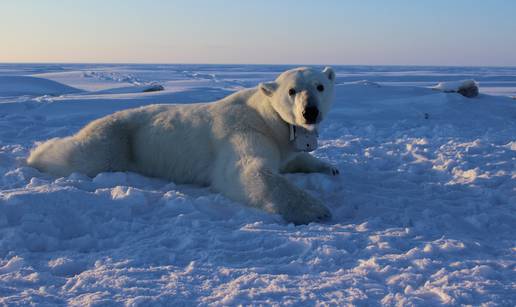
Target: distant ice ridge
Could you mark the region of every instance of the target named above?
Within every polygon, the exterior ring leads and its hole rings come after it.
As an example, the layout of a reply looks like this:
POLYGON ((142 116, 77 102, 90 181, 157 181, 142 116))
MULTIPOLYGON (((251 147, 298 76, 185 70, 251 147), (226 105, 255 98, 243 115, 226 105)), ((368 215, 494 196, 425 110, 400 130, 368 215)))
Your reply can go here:
POLYGON ((380 87, 380 84, 367 80, 358 80, 360 81, 356 81, 348 83, 349 84, 363 85, 364 86, 380 87))
POLYGON ((124 74, 116 72, 102 71, 85 71, 87 72, 83 72, 83 76, 87 78, 96 78, 101 80, 121 82, 130 83, 136 85, 140 85, 142 82, 137 78, 130 74, 124 74))
POLYGON ((203 79, 211 80, 215 82, 219 82, 219 80, 217 78, 216 74, 212 73, 204 73, 189 71, 183 71, 183 73, 187 78, 200 79, 202 80, 203 79))
MULTIPOLYGON (((124 74, 116 72, 96 71, 87 71, 83 73, 83 77, 88 78, 96 78, 102 80, 109 81, 113 81, 123 83, 129 83, 136 87, 140 88, 140 92, 149 92, 160 91, 164 89, 162 85, 157 82, 153 81, 147 82, 141 80, 130 74, 124 74)), ((120 93, 124 90, 118 89, 115 90, 120 93)), ((105 90, 104 93, 110 92, 110 90, 105 90)))

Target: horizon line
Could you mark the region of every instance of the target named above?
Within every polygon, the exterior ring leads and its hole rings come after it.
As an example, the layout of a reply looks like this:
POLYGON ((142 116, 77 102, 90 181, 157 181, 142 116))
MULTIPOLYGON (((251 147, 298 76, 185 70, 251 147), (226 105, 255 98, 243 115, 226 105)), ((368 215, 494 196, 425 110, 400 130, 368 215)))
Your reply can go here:
POLYGON ((25 62, 4 62, 0 61, 0 65, 32 64, 59 65, 65 64, 70 65, 84 65, 88 64, 93 65, 168 65, 204 65, 208 66, 225 65, 238 65, 261 66, 363 66, 368 67, 372 66, 411 67, 460 67, 483 68, 516 68, 516 65, 461 65, 439 64, 336 64, 328 63, 324 64, 318 63, 281 63, 283 64, 275 63, 206 63, 198 62, 200 63, 186 62, 112 62, 91 62, 87 61, 83 62, 70 62, 66 61, 60 62, 48 62, 44 61, 38 62, 33 62, 29 61, 25 62))

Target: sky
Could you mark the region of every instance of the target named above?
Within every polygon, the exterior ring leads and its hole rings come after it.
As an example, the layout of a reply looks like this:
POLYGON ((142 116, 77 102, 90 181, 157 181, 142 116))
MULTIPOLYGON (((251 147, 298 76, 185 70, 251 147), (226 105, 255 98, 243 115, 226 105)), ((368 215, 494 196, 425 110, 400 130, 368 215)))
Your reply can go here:
POLYGON ((516 1, 508 0, 473 1, 457 0, 384 1, 334 0, 187 0, 181 1, 139 0, 0 0, 0 62, 135 63, 314 64, 387 65, 516 66, 516 1))

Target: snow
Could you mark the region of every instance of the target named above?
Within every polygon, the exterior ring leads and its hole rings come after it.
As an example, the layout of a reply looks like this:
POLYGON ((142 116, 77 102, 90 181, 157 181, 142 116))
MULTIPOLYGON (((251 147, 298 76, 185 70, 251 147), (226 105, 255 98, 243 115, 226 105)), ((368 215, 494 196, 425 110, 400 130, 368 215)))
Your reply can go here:
POLYGON ((76 305, 216 305, 259 304, 312 305, 318 303, 368 305, 516 305, 516 233, 516 101, 508 96, 516 96, 516 68, 404 67, 334 66, 337 73, 336 101, 328 119, 320 126, 320 144, 314 154, 337 165, 341 175, 334 177, 318 174, 288 174, 290 180, 326 202, 334 216, 327 223, 298 226, 287 224, 280 218, 229 200, 207 188, 169 182, 132 173, 101 173, 93 179, 79 173, 57 179, 26 166, 24 160, 36 142, 73 133, 91 120, 118 110, 153 103, 183 103, 215 100, 241 88, 269 80, 289 66, 221 65, 119 65, 1 64, 0 69, 0 259, 0 304, 76 305), (473 98, 431 90, 432 83, 474 79, 481 82, 480 96, 473 98), (164 91, 144 93, 138 90, 155 82, 164 86, 164 91))

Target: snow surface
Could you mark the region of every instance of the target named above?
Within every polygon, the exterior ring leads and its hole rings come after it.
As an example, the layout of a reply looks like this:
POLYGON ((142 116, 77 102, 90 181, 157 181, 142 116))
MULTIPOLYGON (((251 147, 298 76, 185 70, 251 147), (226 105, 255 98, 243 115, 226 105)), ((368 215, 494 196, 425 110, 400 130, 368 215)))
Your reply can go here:
POLYGON ((507 96, 516 95, 516 68, 408 67, 337 66, 337 95, 333 110, 320 129, 320 147, 313 154, 338 165, 341 175, 335 178, 320 174, 287 175, 294 183, 324 200, 334 215, 330 222, 295 227, 275 216, 235 203, 208 189, 189 185, 180 185, 131 173, 102 173, 92 179, 80 174, 57 179, 26 166, 24 161, 35 142, 74 133, 91 120, 118 110, 153 103, 178 103, 212 101, 237 90, 274 77, 289 66, 222 65, 0 65, 0 209, 0 304, 89 305, 125 305, 133 306, 211 304, 219 305, 258 304, 312 305, 318 303, 366 305, 516 305, 516 101, 507 96), (481 83, 481 95, 470 100, 458 94, 433 91, 427 87, 439 81, 474 79, 481 83), (164 85, 165 91, 144 93, 133 88, 154 82, 164 85))

